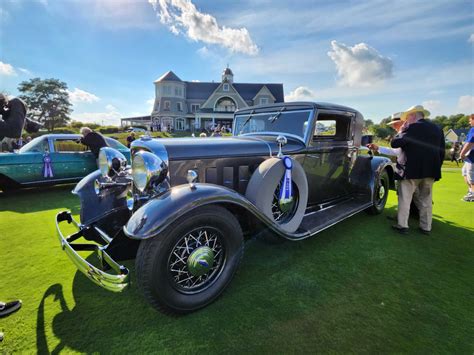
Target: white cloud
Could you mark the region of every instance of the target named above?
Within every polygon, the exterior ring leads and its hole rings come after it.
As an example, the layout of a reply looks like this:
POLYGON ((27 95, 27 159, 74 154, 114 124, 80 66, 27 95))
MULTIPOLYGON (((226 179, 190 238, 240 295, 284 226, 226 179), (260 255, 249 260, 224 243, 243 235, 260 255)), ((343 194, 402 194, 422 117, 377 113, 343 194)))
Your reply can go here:
POLYGON ((259 51, 259 49, 250 36, 249 32, 245 27, 239 28, 232 28, 224 26, 219 26, 215 17, 205 13, 200 12, 190 0, 147 0, 158 13, 161 23, 167 25, 170 31, 176 35, 183 33, 189 38, 194 41, 201 41, 205 43, 219 45, 229 49, 233 52, 237 52, 255 56, 259 51))
POLYGON ((431 115, 431 117, 433 117, 437 116, 441 109, 442 105, 441 106, 441 101, 437 100, 426 100, 428 101, 423 101, 422 104, 426 109, 430 111, 431 115))
POLYGON ((105 106, 106 112, 95 112, 73 113, 72 116, 73 120, 89 123, 95 123, 105 125, 120 125, 120 119, 122 116, 113 105, 109 104, 105 106))
POLYGON ((364 43, 360 43, 351 47, 333 40, 331 43, 332 51, 328 51, 328 55, 336 65, 341 84, 352 87, 368 87, 380 83, 389 78, 392 77, 393 63, 391 59, 383 56, 375 49, 364 43))
POLYGON ((1 61, 0 62, 0 75, 7 76, 16 76, 17 74, 14 68, 11 64, 5 63, 1 61))
POLYGON ((458 105, 457 107, 460 112, 466 114, 470 114, 474 113, 474 96, 468 95, 464 95, 466 96, 461 96, 458 101, 458 105))
POLYGON ((68 91, 70 99, 72 103, 76 104, 80 102, 85 102, 89 103, 96 102, 100 100, 100 98, 93 94, 77 88, 76 88, 72 91, 68 91))
POLYGON ((29 75, 33 74, 31 72, 31 71, 25 68, 18 68, 18 70, 24 74, 29 75))
POLYGON ((297 87, 294 91, 292 91, 287 95, 285 95, 285 101, 289 102, 290 101, 311 101, 315 100, 316 96, 315 92, 309 88, 308 87, 300 86, 301 87, 297 87))
POLYGON ((151 98, 147 100, 146 99, 147 109, 149 112, 153 111, 153 107, 155 102, 155 99, 153 98, 151 98))
POLYGON ((469 38, 468 41, 470 43, 474 43, 474 33, 472 33, 469 38))

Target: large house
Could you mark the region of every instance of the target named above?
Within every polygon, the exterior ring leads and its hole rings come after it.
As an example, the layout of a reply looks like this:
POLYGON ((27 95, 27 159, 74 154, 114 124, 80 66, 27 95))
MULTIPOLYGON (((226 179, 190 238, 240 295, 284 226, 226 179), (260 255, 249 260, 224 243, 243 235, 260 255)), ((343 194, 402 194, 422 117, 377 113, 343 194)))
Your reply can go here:
POLYGON ((445 141, 448 142, 454 143, 455 142, 461 142, 465 141, 469 131, 469 129, 449 129, 445 135, 445 141))
POLYGON ((283 84, 271 83, 234 83, 234 76, 232 70, 228 67, 223 70, 221 82, 205 82, 183 81, 172 71, 167 72, 154 82, 155 88, 155 100, 151 116, 134 117, 122 119, 122 125, 140 125, 162 130, 167 130, 171 128, 175 130, 196 130, 209 128, 218 124, 231 127, 233 118, 233 114, 236 110, 250 106, 267 104, 284 101, 283 84))

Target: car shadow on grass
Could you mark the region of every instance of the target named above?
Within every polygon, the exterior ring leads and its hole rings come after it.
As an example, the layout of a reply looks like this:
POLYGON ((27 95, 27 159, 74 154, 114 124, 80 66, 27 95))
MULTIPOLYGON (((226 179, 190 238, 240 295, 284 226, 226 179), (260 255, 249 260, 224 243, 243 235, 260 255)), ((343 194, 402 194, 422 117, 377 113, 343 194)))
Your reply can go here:
MULTIPOLYGON (((51 285, 44 294, 38 309, 37 322, 37 348, 39 353, 58 353, 65 348, 88 353, 177 351, 194 352, 201 350, 213 352, 273 350, 284 352, 292 349, 320 351, 357 351, 357 346, 369 352, 417 350, 418 337, 430 337, 434 333, 447 335, 433 340, 432 347, 449 352, 462 349, 469 336, 458 333, 453 323, 463 323, 464 315, 470 311, 462 306, 446 310, 446 302, 455 302, 455 297, 464 292, 467 282, 452 283, 453 278, 446 273, 457 268, 461 276, 465 274, 458 268, 468 261, 469 252, 466 256, 456 254, 469 239, 471 231, 437 217, 433 222, 433 232, 429 237, 416 232, 417 220, 410 219, 411 228, 409 235, 400 235, 392 230, 386 216, 395 214, 395 208, 390 208, 382 215, 373 217, 360 214, 338 224, 309 239, 295 243, 290 242, 273 246, 254 240, 247 243, 245 256, 239 272, 221 298, 201 311, 178 317, 163 315, 149 306, 134 285, 122 294, 111 293, 96 286, 80 273, 76 271, 72 287, 73 302, 66 300, 61 284, 51 285), (461 342, 449 344, 449 339, 455 336, 461 342), (451 254, 457 257, 445 258, 451 254)), ((131 268, 133 281, 133 262, 128 264, 131 268)))
POLYGON ((23 189, 7 192, 0 192, 0 212, 5 211, 9 211, 19 213, 33 213, 47 210, 65 208, 71 210, 73 214, 78 214, 80 206, 78 198, 74 195, 71 192, 75 185, 76 184, 68 184, 66 185, 61 185, 23 189))

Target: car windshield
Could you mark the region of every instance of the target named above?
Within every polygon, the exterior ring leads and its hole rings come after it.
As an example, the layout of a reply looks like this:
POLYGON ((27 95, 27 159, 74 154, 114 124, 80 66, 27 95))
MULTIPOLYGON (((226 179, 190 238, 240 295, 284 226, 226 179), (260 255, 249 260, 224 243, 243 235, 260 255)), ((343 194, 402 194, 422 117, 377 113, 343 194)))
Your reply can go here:
POLYGON ((123 145, 123 144, 116 140, 108 137, 106 137, 106 142, 109 147, 119 150, 126 150, 127 148, 127 147, 123 145))
POLYGON ((43 153, 49 149, 48 143, 48 139, 44 137, 37 137, 22 147, 19 151, 21 153, 34 152, 38 153, 43 153))
POLYGON ((235 127, 234 131, 236 135, 246 134, 251 133, 270 132, 291 134, 299 137, 303 139, 305 138, 305 134, 311 111, 310 110, 292 111, 287 112, 278 110, 273 112, 259 113, 252 113, 236 115, 235 120, 235 127))

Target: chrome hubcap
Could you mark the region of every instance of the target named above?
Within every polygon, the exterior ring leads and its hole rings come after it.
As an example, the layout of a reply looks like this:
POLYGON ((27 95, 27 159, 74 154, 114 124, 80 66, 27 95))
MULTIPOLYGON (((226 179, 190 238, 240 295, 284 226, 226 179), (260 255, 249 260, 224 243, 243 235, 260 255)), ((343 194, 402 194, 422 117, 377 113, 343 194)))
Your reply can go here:
POLYGON ((382 200, 384 198, 385 194, 385 188, 382 184, 379 188, 379 199, 382 200))
POLYGON ((222 243, 223 237, 219 230, 211 227, 203 227, 190 231, 180 238, 171 252, 168 263, 168 269, 170 277, 174 287, 180 291, 186 293, 193 293, 202 291, 213 283, 218 277, 223 269, 226 260, 224 247, 222 243))
POLYGON ((203 246, 193 251, 191 255, 188 257, 187 266, 190 273, 194 276, 201 276, 205 274, 210 271, 213 265, 214 261, 214 253, 211 248, 207 246, 203 246))

